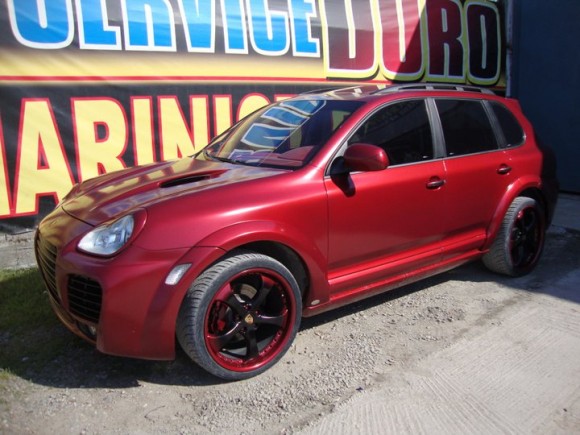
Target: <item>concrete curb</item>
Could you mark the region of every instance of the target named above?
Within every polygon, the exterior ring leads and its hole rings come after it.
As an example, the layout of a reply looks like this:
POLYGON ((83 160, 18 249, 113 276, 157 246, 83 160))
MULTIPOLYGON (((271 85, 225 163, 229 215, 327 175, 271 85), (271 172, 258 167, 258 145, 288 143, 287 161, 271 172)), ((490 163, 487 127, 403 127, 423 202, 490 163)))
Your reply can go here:
POLYGON ((29 231, 24 233, 13 235, 0 233, 0 269, 26 268, 36 266, 33 247, 34 245, 34 231, 29 231))

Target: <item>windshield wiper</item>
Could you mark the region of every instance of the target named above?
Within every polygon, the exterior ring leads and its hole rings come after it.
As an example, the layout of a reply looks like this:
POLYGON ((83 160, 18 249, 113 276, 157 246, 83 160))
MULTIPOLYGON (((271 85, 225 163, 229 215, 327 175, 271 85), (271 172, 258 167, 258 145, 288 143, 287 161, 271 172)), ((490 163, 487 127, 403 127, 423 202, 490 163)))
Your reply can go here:
POLYGON ((218 161, 226 163, 235 164, 239 164, 247 166, 259 166, 261 162, 252 162, 247 160, 241 159, 235 159, 217 156, 209 153, 207 150, 204 150, 203 153, 205 157, 211 160, 218 161))
POLYGON ((203 156, 211 160, 229 163, 234 163, 234 161, 230 159, 222 157, 217 156, 209 153, 208 149, 207 148, 203 150, 203 156))

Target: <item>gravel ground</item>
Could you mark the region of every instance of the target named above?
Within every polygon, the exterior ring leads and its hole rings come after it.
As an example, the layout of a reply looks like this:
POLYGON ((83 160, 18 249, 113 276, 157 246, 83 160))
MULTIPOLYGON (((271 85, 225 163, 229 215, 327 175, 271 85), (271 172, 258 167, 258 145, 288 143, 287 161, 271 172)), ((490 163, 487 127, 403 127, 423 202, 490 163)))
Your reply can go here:
POLYGON ((210 376, 196 366, 181 352, 173 362, 140 361, 102 355, 60 327, 49 333, 70 336, 70 348, 40 370, 31 370, 21 377, 13 376, 0 384, 0 433, 47 433, 91 434, 96 433, 169 433, 192 434, 213 432, 234 434, 307 432, 319 422, 341 412, 341 406, 368 392, 400 383, 407 371, 435 353, 451 347, 475 329, 500 328, 504 318, 535 295, 549 292, 551 280, 580 269, 580 233, 556 227, 550 231, 542 263, 532 275, 517 279, 508 279, 489 273, 477 262, 413 285, 313 318, 305 319, 293 346, 279 364, 261 376, 243 382, 227 383, 210 376))

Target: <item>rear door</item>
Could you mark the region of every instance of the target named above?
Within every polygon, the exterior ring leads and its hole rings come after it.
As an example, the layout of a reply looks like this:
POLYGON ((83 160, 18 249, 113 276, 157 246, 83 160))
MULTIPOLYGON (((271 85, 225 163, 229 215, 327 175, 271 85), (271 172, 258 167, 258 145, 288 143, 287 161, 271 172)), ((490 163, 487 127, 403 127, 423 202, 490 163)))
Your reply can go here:
POLYGON ((445 233, 446 257, 479 248, 484 242, 489 224, 496 209, 513 178, 509 154, 499 147, 499 140, 492 126, 488 110, 482 101, 465 99, 441 98, 435 100, 445 146, 446 188, 447 198, 446 226, 445 233))

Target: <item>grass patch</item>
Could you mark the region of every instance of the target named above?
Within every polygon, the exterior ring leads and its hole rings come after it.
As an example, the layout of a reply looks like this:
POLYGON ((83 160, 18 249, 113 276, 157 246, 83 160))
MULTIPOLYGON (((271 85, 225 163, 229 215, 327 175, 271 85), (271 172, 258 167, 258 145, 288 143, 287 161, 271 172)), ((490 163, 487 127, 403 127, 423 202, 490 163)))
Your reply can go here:
POLYGON ((50 308, 48 299, 38 269, 21 269, 19 270, 10 270, 0 271, 0 330, 5 331, 9 330, 14 331, 19 331, 44 324, 54 317, 50 308))
POLYGON ((4 381, 10 379, 10 378, 12 375, 12 373, 8 370, 1 368, 0 369, 0 381, 4 381))
POLYGON ((65 350, 70 343, 70 337, 61 333, 62 328, 52 310, 38 268, 7 270, 0 271, 0 382, 12 374, 24 377, 31 370, 38 370, 65 350))

